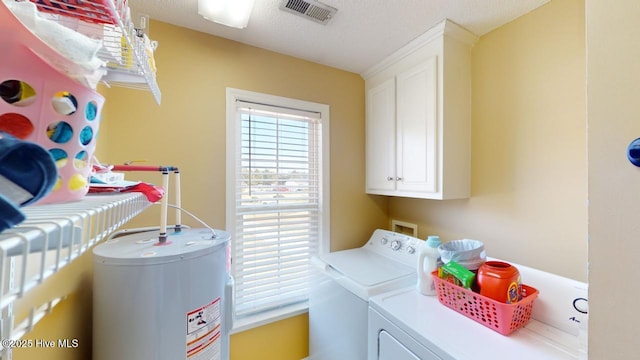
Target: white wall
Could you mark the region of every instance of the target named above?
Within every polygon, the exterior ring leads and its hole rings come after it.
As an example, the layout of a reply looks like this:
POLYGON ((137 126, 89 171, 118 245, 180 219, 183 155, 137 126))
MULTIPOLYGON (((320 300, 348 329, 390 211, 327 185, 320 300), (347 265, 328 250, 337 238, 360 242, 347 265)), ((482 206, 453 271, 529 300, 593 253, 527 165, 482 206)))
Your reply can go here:
POLYGON ((627 145, 640 134, 640 2, 633 0, 604 1, 586 0, 587 60, 588 173, 589 213, 589 302, 590 306, 589 359, 640 359, 637 340, 640 317, 637 307, 640 290, 638 286, 640 273, 640 169, 630 164, 625 155, 627 145))

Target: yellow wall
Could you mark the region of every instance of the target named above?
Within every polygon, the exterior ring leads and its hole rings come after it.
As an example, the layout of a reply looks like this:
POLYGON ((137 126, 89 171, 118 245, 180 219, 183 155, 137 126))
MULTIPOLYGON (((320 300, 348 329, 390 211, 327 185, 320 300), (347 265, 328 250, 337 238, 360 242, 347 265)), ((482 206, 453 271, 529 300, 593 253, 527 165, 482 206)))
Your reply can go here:
POLYGON ((63 300, 50 313, 37 323, 33 331, 25 335, 23 339, 32 341, 34 346, 13 350, 13 360, 33 360, 37 359, 58 360, 86 360, 91 358, 92 342, 91 314, 92 310, 92 277, 93 261, 91 252, 86 252, 46 280, 45 286, 40 286, 27 293, 27 296, 16 303, 15 312, 17 317, 16 323, 21 322, 32 308, 37 308, 48 301, 62 296, 69 295, 63 300), (77 347, 68 348, 58 347, 58 339, 77 340, 77 347), (56 346, 51 348, 36 347, 35 342, 39 340, 54 341, 56 346))
MULTIPOLYGON (((108 130, 108 154, 99 159, 105 163, 122 163, 129 160, 145 159, 149 164, 179 165, 182 176, 182 200, 184 207, 214 227, 225 228, 225 88, 230 87, 311 101, 330 105, 331 117, 331 234, 333 250, 361 246, 375 228, 386 225, 386 201, 364 195, 364 82, 359 75, 327 67, 197 32, 153 21, 150 36, 159 41, 156 59, 158 66, 158 81, 162 90, 162 103, 159 107, 153 102, 151 94, 127 89, 111 88, 106 96, 108 116, 102 123, 108 130)), ((159 223, 158 209, 150 209, 143 214, 135 224, 159 223)), ((155 175, 145 179, 159 183, 159 176, 155 175)), ((145 178, 135 172, 131 177, 145 178)))
POLYGON ((304 358, 308 355, 308 316, 304 314, 232 335, 230 349, 231 359, 272 360, 288 359, 297 360, 304 358))
POLYGON ((488 255, 531 266, 583 281, 587 280, 587 251, 586 124, 584 2, 580 0, 554 0, 546 5, 482 37, 472 50, 472 133, 471 198, 466 200, 440 201, 395 198, 390 200, 390 218, 419 223, 419 236, 424 239, 428 234, 438 234, 445 240, 471 238, 483 241, 488 255))

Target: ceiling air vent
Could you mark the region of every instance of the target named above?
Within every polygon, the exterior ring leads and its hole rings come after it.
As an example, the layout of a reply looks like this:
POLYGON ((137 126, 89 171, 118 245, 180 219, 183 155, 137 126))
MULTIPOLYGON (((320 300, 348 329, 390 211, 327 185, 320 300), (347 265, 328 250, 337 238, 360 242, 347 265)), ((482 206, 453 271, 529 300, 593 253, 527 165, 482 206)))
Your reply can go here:
POLYGON ((314 0, 283 0, 280 5, 280 9, 306 18, 325 25, 334 15, 338 9, 314 0))

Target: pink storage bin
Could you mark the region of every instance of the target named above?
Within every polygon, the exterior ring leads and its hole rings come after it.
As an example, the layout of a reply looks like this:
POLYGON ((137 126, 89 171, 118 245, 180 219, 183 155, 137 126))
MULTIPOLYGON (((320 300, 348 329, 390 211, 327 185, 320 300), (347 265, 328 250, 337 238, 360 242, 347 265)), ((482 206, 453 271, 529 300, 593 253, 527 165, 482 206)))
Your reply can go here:
POLYGON ((48 64, 26 46, 19 44, 4 43, 0 45, 0 84, 14 84, 16 80, 28 85, 22 89, 22 98, 14 99, 0 98, 0 130, 10 133, 18 131, 21 139, 37 143, 49 151, 56 161, 59 178, 53 191, 38 203, 58 203, 78 200, 84 197, 89 189, 89 178, 91 174, 91 162, 95 149, 100 119, 100 113, 104 103, 104 97, 92 90, 74 81, 48 64))
POLYGON ((503 335, 508 335, 520 328, 525 326, 529 321, 532 314, 533 304, 539 293, 537 289, 527 285, 522 285, 523 295, 522 299, 515 303, 510 304, 506 303, 502 303, 459 286, 438 277, 438 270, 431 273, 436 286, 437 295, 440 303, 450 308, 503 335))

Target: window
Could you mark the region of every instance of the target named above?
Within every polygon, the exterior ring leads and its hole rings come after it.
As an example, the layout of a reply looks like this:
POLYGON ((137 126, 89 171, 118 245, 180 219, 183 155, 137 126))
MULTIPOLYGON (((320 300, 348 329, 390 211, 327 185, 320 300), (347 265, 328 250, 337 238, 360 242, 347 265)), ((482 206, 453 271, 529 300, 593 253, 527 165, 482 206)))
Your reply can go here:
POLYGON ((329 106, 234 89, 227 89, 227 229, 232 235, 232 260, 231 271, 235 281, 234 292, 234 314, 237 328, 248 327, 287 316, 306 309, 311 268, 310 259, 328 243, 329 215, 328 146, 329 106))

